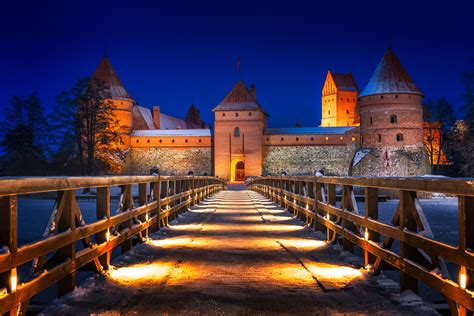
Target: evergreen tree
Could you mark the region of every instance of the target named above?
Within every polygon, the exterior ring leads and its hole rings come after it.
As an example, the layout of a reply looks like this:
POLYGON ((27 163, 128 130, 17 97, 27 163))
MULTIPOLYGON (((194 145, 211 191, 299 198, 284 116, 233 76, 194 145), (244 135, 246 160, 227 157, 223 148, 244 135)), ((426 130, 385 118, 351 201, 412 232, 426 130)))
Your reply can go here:
POLYGON ((42 175, 46 174, 46 158, 45 154, 48 150, 46 136, 48 128, 41 103, 36 93, 33 93, 25 98, 16 96, 12 98, 10 106, 5 112, 6 121, 4 121, 5 131, 0 142, 5 154, 2 160, 2 167, 4 175, 42 175))
POLYGON ((201 128, 205 128, 205 124, 203 120, 201 118, 199 110, 196 108, 194 104, 191 104, 185 116, 185 121, 187 124, 191 124, 197 126, 198 126, 201 128))

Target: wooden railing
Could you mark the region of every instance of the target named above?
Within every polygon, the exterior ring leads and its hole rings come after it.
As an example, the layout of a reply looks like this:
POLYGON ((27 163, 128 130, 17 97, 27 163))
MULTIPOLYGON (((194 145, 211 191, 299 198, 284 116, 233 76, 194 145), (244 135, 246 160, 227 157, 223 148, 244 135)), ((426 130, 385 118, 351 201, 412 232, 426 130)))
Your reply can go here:
POLYGON ((376 274, 386 268, 396 269, 400 271, 400 291, 409 289, 418 292, 418 280, 440 292, 446 299, 452 314, 470 314, 474 309, 473 275, 474 265, 474 180, 458 179, 412 178, 364 178, 342 177, 257 177, 248 183, 248 188, 264 195, 301 218, 309 225, 326 233, 328 241, 342 242, 344 249, 353 252, 355 245, 362 249, 366 264, 372 264, 376 274), (454 246, 435 239, 420 203, 417 198, 417 192, 444 193, 458 198, 458 246, 454 246), (399 192, 399 202, 390 224, 379 221, 379 192, 385 190, 394 190, 399 192), (354 188, 359 189, 364 201, 365 212, 359 215, 354 188), (445 260, 455 264, 460 273, 454 279, 450 276, 445 260), (343 190, 339 205, 336 201, 338 190, 343 190), (399 249, 394 249, 394 241, 399 241, 399 249))
MULTIPOLYGON (((133 241, 140 242, 146 240, 148 233, 168 224, 168 219, 174 217, 205 198, 225 188, 225 183, 221 180, 213 177, 173 176, 114 176, 107 177, 16 178, 0 180, 0 270, 0 313, 25 314, 30 300, 34 296, 54 284, 58 283, 58 294, 62 295, 74 289, 76 280, 76 271, 84 269, 99 272, 109 267, 112 250, 119 245, 122 252, 130 250, 133 241), (57 192, 57 199, 44 234, 43 239, 18 247, 17 242, 17 206, 19 196, 47 192, 57 192), (85 223, 76 198, 75 189, 96 188, 96 221, 89 224, 85 223), (120 186, 120 193, 117 212, 111 215, 111 190, 112 186, 120 186), (31 273, 25 278, 20 280, 17 274, 17 267, 32 262, 31 273), (138 195, 134 196, 132 189, 133 184, 138 186, 138 195), (77 246, 78 241, 82 241, 82 248, 77 246)), ((30 216, 35 216, 33 211, 30 216)))

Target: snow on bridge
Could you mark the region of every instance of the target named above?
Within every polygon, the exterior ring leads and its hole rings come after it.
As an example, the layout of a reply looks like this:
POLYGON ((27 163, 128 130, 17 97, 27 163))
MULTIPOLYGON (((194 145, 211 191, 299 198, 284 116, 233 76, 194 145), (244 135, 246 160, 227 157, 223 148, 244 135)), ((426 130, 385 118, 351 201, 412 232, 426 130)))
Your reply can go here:
POLYGON ((108 272, 92 277, 61 298, 54 301, 44 310, 44 314, 61 315, 68 314, 72 315, 93 313, 124 314, 239 314, 248 313, 271 314, 279 313, 320 314, 344 313, 379 314, 436 314, 431 306, 409 291, 399 294, 398 284, 382 275, 374 276, 370 268, 364 268, 362 259, 342 250, 342 246, 326 243, 324 234, 306 227, 289 213, 258 193, 245 191, 222 191, 182 214, 167 227, 150 236, 147 242, 137 246, 112 262, 113 266, 108 272))

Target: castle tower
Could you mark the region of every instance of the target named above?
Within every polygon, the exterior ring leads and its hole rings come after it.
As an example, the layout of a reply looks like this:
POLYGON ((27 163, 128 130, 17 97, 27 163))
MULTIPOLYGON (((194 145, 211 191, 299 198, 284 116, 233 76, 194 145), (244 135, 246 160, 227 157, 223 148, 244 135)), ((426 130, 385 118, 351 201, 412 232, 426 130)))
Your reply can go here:
POLYGON ((242 181, 249 176, 260 176, 262 172, 263 146, 262 147, 263 131, 266 126, 267 119, 267 115, 256 99, 256 90, 254 85, 251 90, 248 90, 243 81, 238 81, 227 95, 218 106, 213 109, 215 116, 214 143, 214 165, 215 175, 226 180, 235 181, 242 181))
POLYGON ((351 73, 342 74, 331 72, 329 69, 322 91, 322 114, 321 127, 348 126, 358 126, 358 117, 356 111, 358 89, 354 78, 351 73))
POLYGON ((130 134, 133 128, 133 114, 132 110, 134 102, 125 89, 118 76, 114 70, 108 58, 104 55, 101 60, 91 78, 91 80, 96 80, 106 85, 111 98, 107 101, 112 102, 114 109, 114 114, 119 126, 122 141, 118 145, 119 148, 124 150, 130 147, 130 134))
POLYGON ((361 138, 363 147, 380 147, 393 146, 397 147, 414 145, 419 146, 423 145, 423 134, 422 99, 423 95, 414 83, 391 48, 388 48, 368 83, 359 96, 360 100, 361 138))
POLYGON ((359 163, 354 169, 356 174, 367 176, 417 176, 429 173, 429 165, 423 143, 422 93, 416 86, 391 48, 388 48, 366 86, 359 95, 360 127, 362 148, 358 159, 359 163))

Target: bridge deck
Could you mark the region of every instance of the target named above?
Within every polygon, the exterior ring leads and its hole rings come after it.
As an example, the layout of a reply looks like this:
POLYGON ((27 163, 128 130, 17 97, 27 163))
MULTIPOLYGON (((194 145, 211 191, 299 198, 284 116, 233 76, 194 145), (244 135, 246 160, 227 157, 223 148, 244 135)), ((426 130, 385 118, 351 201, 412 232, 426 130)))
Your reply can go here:
POLYGON ((362 267, 362 260, 344 252, 337 246, 325 244, 322 235, 302 226, 300 221, 294 219, 285 211, 255 192, 247 191, 222 191, 185 214, 167 228, 152 236, 149 241, 114 261, 115 268, 106 274, 89 279, 73 292, 47 306, 45 314, 129 313, 148 314, 171 313, 187 314, 298 313, 318 313, 405 314, 434 313, 433 309, 422 302, 402 300, 412 307, 405 307, 399 303, 401 296, 397 294, 395 283, 383 276, 376 277, 362 267))

